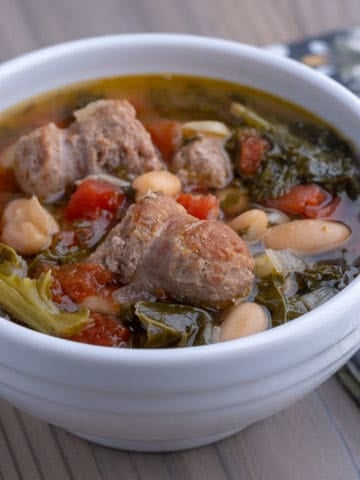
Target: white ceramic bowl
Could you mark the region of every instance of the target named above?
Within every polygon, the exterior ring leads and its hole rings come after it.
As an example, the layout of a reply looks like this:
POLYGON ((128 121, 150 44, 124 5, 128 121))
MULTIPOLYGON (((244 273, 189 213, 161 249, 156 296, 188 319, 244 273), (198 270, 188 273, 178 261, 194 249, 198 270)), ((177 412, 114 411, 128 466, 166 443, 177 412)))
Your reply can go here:
MULTIPOLYGON (((131 450, 160 451, 188 448, 209 443, 228 436, 286 407, 308 393, 332 374, 354 353, 360 344, 360 278, 326 304, 290 323, 251 337, 209 346, 151 351, 106 348, 84 345, 43 335, 6 321, 0 323, 0 395, 16 406, 44 420, 102 444, 131 450)), ((290 60, 279 58, 255 48, 221 40, 177 35, 149 35, 145 34, 98 38, 69 43, 45 49, 13 60, 0 67, 0 110, 42 92, 83 80, 106 76, 156 72, 171 72, 220 78, 259 88, 289 100, 322 117, 359 146, 360 102, 356 97, 332 81, 290 60)))

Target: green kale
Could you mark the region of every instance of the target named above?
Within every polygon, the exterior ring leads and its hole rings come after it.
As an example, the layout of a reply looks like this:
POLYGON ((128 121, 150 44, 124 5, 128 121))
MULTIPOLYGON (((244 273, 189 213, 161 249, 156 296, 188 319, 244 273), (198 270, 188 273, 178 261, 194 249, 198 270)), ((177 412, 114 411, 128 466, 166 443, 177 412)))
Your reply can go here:
MULTIPOLYGON (((242 181, 247 188, 253 201, 260 202, 267 198, 275 198, 287 193, 293 186, 301 184, 315 183, 320 185, 329 192, 340 192, 345 191, 352 200, 356 199, 360 193, 360 171, 357 161, 348 144, 343 141, 331 130, 327 128, 300 124, 294 124, 287 127, 283 125, 270 122, 252 110, 238 103, 233 103, 231 110, 232 114, 241 117, 243 121, 243 126, 254 128, 264 136, 271 143, 271 149, 267 152, 266 157, 258 172, 254 175, 242 177, 242 181)), ((233 143, 229 142, 228 148, 233 149, 233 143)))
POLYGON ((182 347, 196 345, 202 345, 212 343, 213 323, 211 315, 204 310, 186 305, 173 304, 169 304, 158 302, 137 302, 132 309, 132 311, 127 313, 125 321, 134 332, 134 346, 145 348, 178 347, 182 347))
POLYGON ((72 313, 60 310, 58 306, 52 301, 51 294, 51 287, 52 279, 51 272, 42 273, 38 279, 32 279, 26 276, 27 274, 26 263, 12 248, 0 243, 0 306, 7 312, 31 328, 38 331, 52 335, 59 336, 69 336, 81 331, 88 322, 90 313, 86 310, 82 310, 72 313))
POLYGON ((359 267, 351 266, 342 263, 333 265, 317 263, 317 264, 307 266, 303 271, 295 271, 284 274, 272 274, 258 280, 256 287, 255 300, 268 308, 271 312, 274 326, 284 323, 300 316, 325 302, 348 285, 359 273, 359 267))

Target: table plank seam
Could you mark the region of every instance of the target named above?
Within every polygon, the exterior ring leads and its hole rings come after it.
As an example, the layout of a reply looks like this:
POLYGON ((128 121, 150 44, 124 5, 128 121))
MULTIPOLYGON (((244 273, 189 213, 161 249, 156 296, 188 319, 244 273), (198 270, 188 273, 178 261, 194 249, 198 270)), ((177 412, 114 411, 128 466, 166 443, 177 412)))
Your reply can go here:
POLYGON ((360 479, 360 470, 355 459, 352 451, 345 438, 343 434, 339 428, 336 420, 332 414, 330 409, 326 402, 323 398, 319 390, 316 390, 315 393, 323 407, 329 419, 334 426, 337 433, 341 440, 346 452, 349 457, 354 468, 360 479))
MULTIPOLYGON (((99 473, 99 480, 105 480, 108 478, 105 473, 100 462, 99 462, 95 453, 94 454, 94 449, 98 448, 96 444, 84 440, 88 445, 91 452, 91 454, 94 460, 97 467, 97 469, 99 473)), ((107 447, 100 446, 100 448, 105 448, 107 447)))
MULTIPOLYGON (((25 440, 27 444, 32 457, 40 479, 43 480, 47 480, 43 475, 37 456, 35 454, 34 450, 27 433, 26 429, 24 425, 24 422, 19 411, 15 408, 14 411, 25 440)), ((34 480, 36 479, 32 479, 30 480, 34 480)))
POLYGON ((64 453, 64 451, 54 431, 55 426, 54 428, 52 425, 49 425, 50 434, 52 437, 58 449, 59 453, 70 479, 72 480, 76 480, 74 476, 71 468, 64 453))
MULTIPOLYGON (((4 428, 0 417, 0 433, 2 436, 7 447, 14 466, 14 468, 17 474, 19 479, 23 479, 20 471, 19 466, 14 455, 6 430, 4 428)), ((1 473, 1 463, 0 465, 0 475, 1 473)))
POLYGON ((169 454, 168 454, 164 457, 164 461, 166 468, 166 469, 169 473, 170 478, 176 479, 175 478, 177 477, 176 472, 177 471, 173 468, 173 464, 171 461, 171 457, 172 453, 169 454))
MULTIPOLYGON (((52 426, 51 428, 53 429, 54 435, 56 437, 57 443, 60 447, 67 462, 70 467, 72 475, 72 476, 75 480, 79 480, 75 473, 74 473, 68 458, 66 454, 62 443, 59 437, 60 433, 63 431, 69 435, 76 437, 72 434, 66 432, 60 427, 56 427, 52 426)), ((101 473, 97 461, 90 444, 89 442, 85 440, 81 440, 86 446, 89 455, 93 461, 93 467, 96 468, 96 472, 97 478, 99 480, 104 480, 104 478, 101 473)))
POLYGON ((215 451, 220 463, 223 470, 228 480, 233 480, 231 473, 229 469, 226 464, 225 460, 220 449, 220 447, 218 443, 217 443, 213 445, 215 451))
POLYGON ((21 6, 17 5, 18 9, 19 15, 24 17, 25 16, 24 20, 29 26, 31 30, 32 35, 32 39, 35 40, 35 41, 37 45, 41 45, 43 44, 43 40, 39 34, 38 26, 38 22, 34 22, 34 18, 33 14, 34 8, 32 8, 31 3, 26 0, 20 0, 21 6))
POLYGON ((128 459, 132 467, 136 477, 138 480, 142 480, 139 472, 135 462, 133 460, 133 456, 131 454, 127 453, 128 459))
POLYGON ((298 9, 298 4, 290 1, 289 3, 289 7, 293 17, 294 21, 298 28, 301 33, 300 35, 304 37, 306 30, 304 19, 299 8, 298 9))

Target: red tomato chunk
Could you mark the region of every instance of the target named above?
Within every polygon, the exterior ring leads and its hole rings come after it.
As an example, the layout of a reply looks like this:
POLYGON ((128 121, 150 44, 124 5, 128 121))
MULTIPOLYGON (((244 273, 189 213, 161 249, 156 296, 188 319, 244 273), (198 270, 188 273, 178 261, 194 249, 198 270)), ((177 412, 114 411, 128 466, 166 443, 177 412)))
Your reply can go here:
POLYGON ((159 150, 165 161, 170 160, 176 149, 179 145, 181 138, 181 124, 176 121, 164 119, 159 119, 145 124, 145 125, 151 136, 153 142, 159 150))
POLYGON ((96 313, 92 313, 90 322, 80 333, 68 338, 71 340, 83 343, 104 346, 115 347, 127 342, 131 335, 129 330, 116 320, 110 317, 96 313))
POLYGON ((180 193, 176 198, 177 202, 181 204, 187 211, 191 215, 199 219, 218 219, 220 214, 220 210, 219 201, 214 195, 210 194, 205 195, 201 194, 180 193))
POLYGON ((320 218, 329 217, 335 210, 340 200, 340 198, 329 193, 324 190, 316 184, 310 184, 306 185, 298 185, 291 188, 289 192, 277 198, 266 200, 266 205, 275 208, 279 209, 287 213, 301 215, 308 218, 320 218))
POLYGON ((240 149, 239 160, 238 158, 240 172, 249 175, 256 174, 264 158, 266 152, 269 150, 270 146, 268 141, 260 136, 257 131, 253 129, 249 129, 241 132, 239 136, 240 144, 240 149))
POLYGON ((100 265, 88 263, 82 263, 78 264, 68 264, 52 268, 52 276, 60 283, 63 293, 73 300, 75 302, 81 302, 87 297, 99 294, 106 285, 111 283, 113 277, 112 273, 100 265))
POLYGON ((72 195, 68 204, 65 215, 68 221, 72 221, 82 219, 94 219, 98 218, 103 210, 107 211, 115 215, 118 210, 125 200, 125 196, 122 190, 119 188, 106 182, 93 179, 88 179, 80 184, 72 195))

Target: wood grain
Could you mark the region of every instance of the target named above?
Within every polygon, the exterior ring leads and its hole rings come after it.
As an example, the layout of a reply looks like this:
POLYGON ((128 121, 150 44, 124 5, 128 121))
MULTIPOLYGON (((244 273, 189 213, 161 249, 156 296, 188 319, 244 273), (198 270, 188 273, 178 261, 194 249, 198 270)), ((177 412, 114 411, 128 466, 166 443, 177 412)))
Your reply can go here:
POLYGON ((345 392, 342 387, 336 379, 332 378, 318 389, 317 393, 324 406, 327 411, 344 443, 345 447, 348 451, 360 472, 360 441, 359 416, 359 408, 355 403, 345 392))
POLYGON ((360 21, 360 7, 359 0, 261 0, 222 0, 221 7, 217 0, 183 0, 179 3, 175 0, 102 0, 101 6, 96 2, 65 0, 58 2, 50 2, 46 0, 1 0, 2 12, 0 19, 0 59, 3 60, 24 52, 47 45, 63 41, 95 35, 145 31, 154 32, 165 31, 218 36, 259 45, 273 42, 288 41, 301 38, 306 35, 347 27, 360 21))
MULTIPOLYGON (((99 480, 117 479, 132 480, 154 479, 161 480, 305 480, 354 480, 360 478, 360 447, 359 410, 333 377, 315 392, 285 411, 253 426, 231 438, 214 445, 185 452, 162 454, 146 454, 122 452, 91 444, 18 411, 4 401, 0 401, 0 479, 11 480, 99 480)), ((187 0, 104 0, 97 2, 66 0, 55 2, 44 0, 1 0, 0 31, 0 61, 45 45, 83 37, 115 33, 167 31, 217 36, 258 45, 276 42, 289 41, 335 29, 341 29, 360 22, 360 0, 187 0)))

